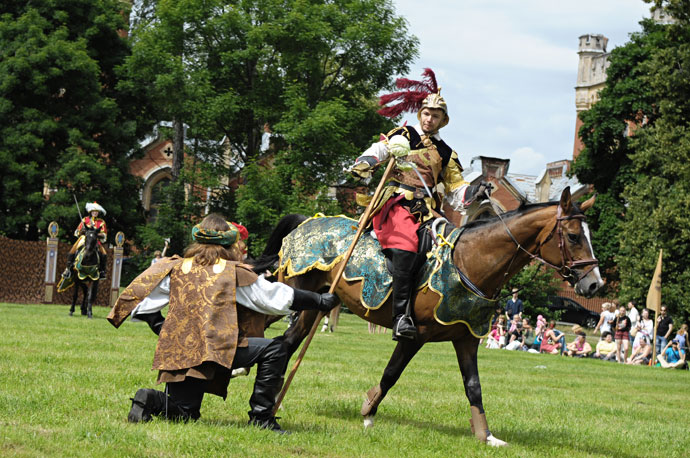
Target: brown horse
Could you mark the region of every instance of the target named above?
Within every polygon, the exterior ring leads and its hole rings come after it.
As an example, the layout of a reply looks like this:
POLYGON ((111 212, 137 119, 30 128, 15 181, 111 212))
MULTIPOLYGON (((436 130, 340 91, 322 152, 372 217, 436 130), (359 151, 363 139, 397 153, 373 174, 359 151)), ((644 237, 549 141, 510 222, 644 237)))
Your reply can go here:
MULTIPOLYGON (((559 202, 527 205, 496 218, 468 224, 453 252, 453 262, 487 297, 496 298, 500 292, 502 285, 533 259, 554 268, 573 285, 578 294, 590 296, 603 285, 593 253, 583 212, 594 204, 593 197, 577 208, 571 201, 570 189, 566 187, 559 202)), ((397 381, 407 365, 426 342, 451 341, 456 352, 471 413, 470 425, 473 432, 479 440, 495 446, 507 445, 490 433, 484 412, 477 363, 478 338, 463 323, 441 324, 433 316, 438 297, 423 289, 418 291, 414 304, 414 315, 418 333, 416 340, 399 340, 379 383, 369 390, 361 410, 366 428, 372 425, 379 404, 397 381)), ((368 310, 360 303, 360 281, 349 282, 341 279, 334 291, 351 311, 367 321, 390 328, 392 324, 390 299, 379 308, 368 310)), ((294 286, 321 292, 329 285, 337 270, 337 265, 329 271, 313 270, 284 281, 294 286)), ((286 331, 284 338, 290 354, 294 353, 311 328, 318 313, 309 311, 302 313, 297 323, 286 331)))

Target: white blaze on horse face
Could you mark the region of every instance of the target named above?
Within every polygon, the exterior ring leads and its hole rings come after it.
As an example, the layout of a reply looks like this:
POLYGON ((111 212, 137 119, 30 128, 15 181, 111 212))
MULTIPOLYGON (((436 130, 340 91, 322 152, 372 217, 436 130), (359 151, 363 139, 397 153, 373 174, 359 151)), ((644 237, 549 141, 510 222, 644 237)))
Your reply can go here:
MULTIPOLYGON (((597 290, 602 287, 604 283, 600 275, 599 266, 595 266, 588 274, 579 281, 575 287, 575 292, 578 294, 587 296, 592 294, 597 290), (597 287, 592 288, 592 284, 597 287)), ((582 222, 582 229, 586 239, 592 258, 595 258, 594 251, 592 246, 590 232, 588 226, 585 222, 582 222)))

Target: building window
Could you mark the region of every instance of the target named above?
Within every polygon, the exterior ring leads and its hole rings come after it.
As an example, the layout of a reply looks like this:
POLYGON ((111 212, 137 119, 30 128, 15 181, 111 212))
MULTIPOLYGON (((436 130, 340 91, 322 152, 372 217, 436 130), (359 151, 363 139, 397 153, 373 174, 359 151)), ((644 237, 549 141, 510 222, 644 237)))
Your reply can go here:
POLYGON ((151 192, 150 203, 149 208, 148 223, 155 223, 159 212, 160 205, 164 202, 166 194, 166 188, 170 185, 171 181, 169 177, 165 177, 160 180, 152 187, 151 192))

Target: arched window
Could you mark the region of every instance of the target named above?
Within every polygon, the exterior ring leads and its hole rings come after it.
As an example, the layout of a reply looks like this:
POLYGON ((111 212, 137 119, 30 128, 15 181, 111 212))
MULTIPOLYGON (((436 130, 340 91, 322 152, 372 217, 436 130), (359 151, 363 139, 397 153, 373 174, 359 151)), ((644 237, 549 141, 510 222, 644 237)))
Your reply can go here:
POLYGON ((164 177, 157 182, 151 189, 148 222, 153 223, 156 221, 158 214, 160 206, 165 200, 167 186, 169 186, 171 182, 171 179, 167 177, 164 177))

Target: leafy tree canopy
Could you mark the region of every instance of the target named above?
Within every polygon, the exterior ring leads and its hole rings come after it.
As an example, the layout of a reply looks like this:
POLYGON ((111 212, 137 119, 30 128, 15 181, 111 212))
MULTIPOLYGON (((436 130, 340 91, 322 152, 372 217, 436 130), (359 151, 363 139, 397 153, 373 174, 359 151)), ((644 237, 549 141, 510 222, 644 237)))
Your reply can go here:
MULTIPOLYGON (((187 137, 215 143, 198 157, 217 166, 206 174, 226 185, 239 179, 243 184, 236 193, 234 185, 213 196, 210 207, 246 224, 253 236, 263 240, 280 216, 299 209, 327 211, 338 208, 328 199, 326 187, 340 179, 343 165, 350 161, 380 133, 392 127, 389 121, 376 114, 376 97, 379 92, 390 87, 395 76, 406 73, 410 62, 417 52, 417 39, 408 34, 406 20, 396 15, 391 0, 355 0, 347 2, 290 0, 165 0, 147 1, 135 3, 132 28, 133 52, 126 65, 129 78, 126 82, 132 92, 145 89, 152 98, 154 110, 160 120, 178 119, 188 125, 187 137), (274 145, 269 159, 259 149, 265 123, 272 129, 274 145)), ((199 154, 189 149, 186 154, 199 154)))
POLYGON ((67 237, 78 222, 73 193, 79 199, 82 212, 85 201, 96 200, 108 209, 110 230, 126 230, 138 221, 138 203, 137 182, 128 172, 127 154, 135 145, 142 128, 136 121, 136 109, 130 97, 117 89, 119 79, 117 68, 129 53, 129 46, 118 33, 126 27, 123 17, 123 2, 115 0, 36 0, 31 2, 7 1, 0 6, 0 153, 0 232, 18 239, 36 239, 51 220, 57 220, 63 228, 63 237, 67 237))
POLYGON ((642 21, 643 32, 631 35, 631 41, 611 53, 606 87, 601 93, 600 101, 580 116, 584 124, 579 133, 586 147, 576 161, 574 171, 582 181, 593 184, 596 191, 601 193, 592 223, 596 250, 610 272, 617 269, 621 299, 644 301, 660 248, 664 250, 662 297, 671 312, 684 320, 690 313, 690 307, 682 294, 689 278, 684 263, 690 250, 687 229, 687 216, 690 212, 688 170, 690 150, 689 122, 690 118, 690 0, 685 0, 655 1, 657 7, 664 7, 676 20, 670 24, 657 24, 650 20, 642 21))

